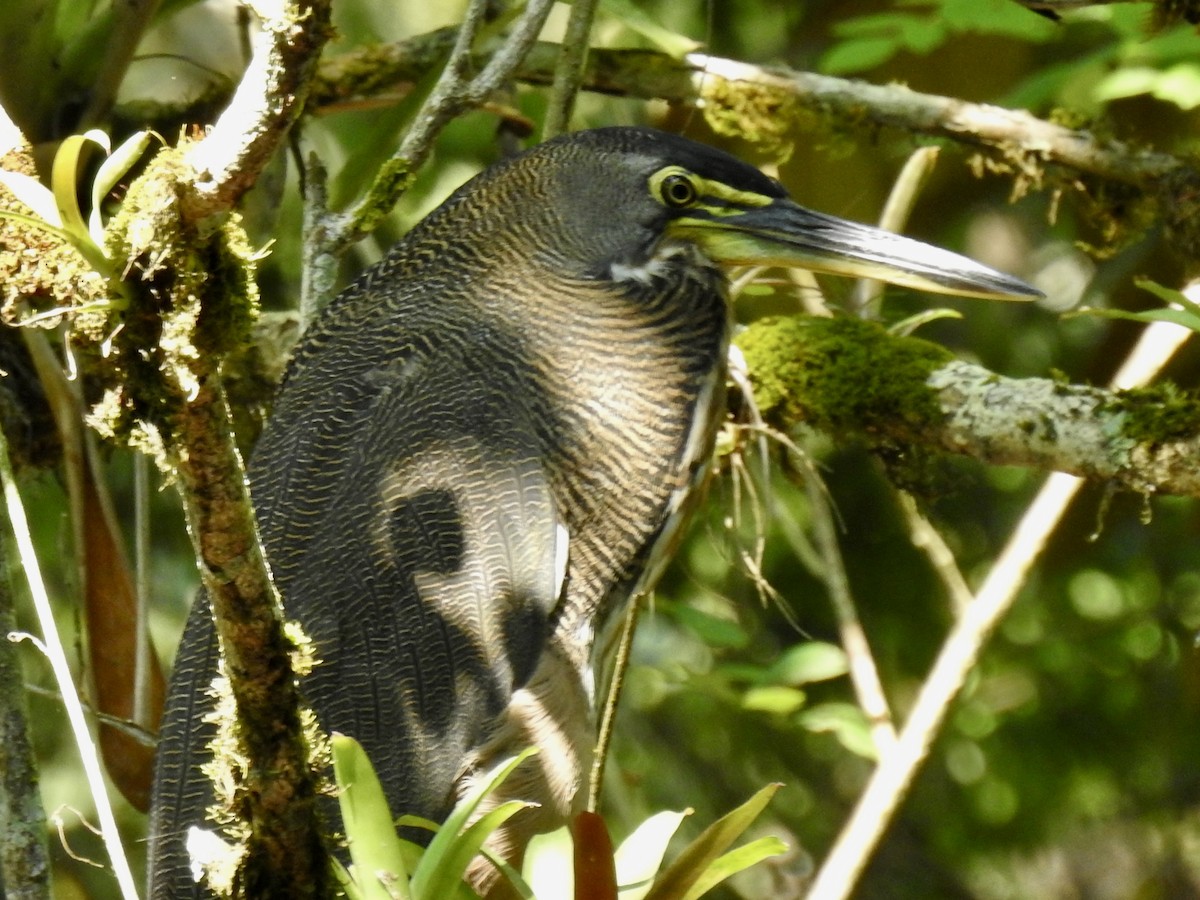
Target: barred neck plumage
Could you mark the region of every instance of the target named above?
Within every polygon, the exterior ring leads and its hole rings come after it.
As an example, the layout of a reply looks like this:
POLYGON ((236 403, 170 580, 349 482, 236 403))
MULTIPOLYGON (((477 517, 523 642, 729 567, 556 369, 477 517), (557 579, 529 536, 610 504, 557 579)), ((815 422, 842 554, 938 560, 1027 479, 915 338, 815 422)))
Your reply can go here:
POLYGON ((660 574, 646 572, 660 538, 673 539, 699 477, 707 470, 721 411, 729 328, 724 278, 716 269, 688 265, 658 267, 650 284, 635 278, 613 292, 611 283, 580 281, 565 283, 548 277, 536 317, 538 334, 528 336, 529 359, 541 389, 530 394, 546 398, 552 407, 536 421, 557 423, 557 431, 545 434, 545 461, 556 499, 571 538, 567 586, 554 623, 556 639, 574 659, 590 654, 592 631, 640 585, 660 574))

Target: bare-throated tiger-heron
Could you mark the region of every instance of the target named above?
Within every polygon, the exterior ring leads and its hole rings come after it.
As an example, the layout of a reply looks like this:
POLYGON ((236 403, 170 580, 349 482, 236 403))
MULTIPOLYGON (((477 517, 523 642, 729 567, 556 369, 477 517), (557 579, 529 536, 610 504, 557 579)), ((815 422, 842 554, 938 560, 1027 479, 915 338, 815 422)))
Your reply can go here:
MULTIPOLYGON (((505 794, 542 803, 524 814, 512 840, 558 825, 583 804, 595 733, 592 678, 594 636, 601 623, 653 580, 709 461, 722 409, 730 317, 724 266, 767 263, 878 279, 931 291, 999 299, 1037 295, 1026 284, 961 257, 896 235, 806 210, 789 199, 780 184, 723 152, 652 129, 617 127, 572 133, 493 166, 463 186, 327 307, 303 336, 250 466, 251 491, 266 552, 286 610, 312 638, 319 663, 300 685, 324 729, 354 735, 374 762, 393 811, 441 819, 478 774, 531 743, 542 748, 506 785, 505 794)), ((207 604, 196 604, 180 648, 159 748, 152 822, 152 896, 205 896, 189 874, 186 830, 205 823, 208 687, 216 670, 216 641, 207 604)))

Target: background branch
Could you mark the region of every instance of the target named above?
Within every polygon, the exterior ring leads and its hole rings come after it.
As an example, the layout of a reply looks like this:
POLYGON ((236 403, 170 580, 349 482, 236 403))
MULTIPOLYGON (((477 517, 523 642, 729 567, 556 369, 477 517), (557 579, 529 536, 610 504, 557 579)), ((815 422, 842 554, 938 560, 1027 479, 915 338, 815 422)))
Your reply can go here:
POLYGON ((577 94, 581 86, 588 53, 588 40, 597 5, 597 0, 577 0, 571 4, 571 11, 554 76, 543 132, 543 140, 551 138, 568 130, 570 118, 577 94))
MULTIPOLYGON (((1013 604, 1018 592, 1083 483, 1078 477, 1058 472, 1051 475, 1028 508, 980 589, 946 639, 892 750, 879 763, 806 895, 813 900, 843 900, 849 896, 878 843, 889 826, 970 674, 976 670, 984 645, 1013 604)), ((1149 383, 1192 333, 1177 325, 1158 322, 1146 328, 1138 344, 1112 382, 1115 388, 1125 389, 1149 383)))
POLYGON ((1010 379, 973 364, 953 359, 943 348, 918 339, 892 336, 876 324, 845 318, 795 317, 757 321, 738 337, 764 418, 786 429, 800 420, 837 434, 864 433, 873 441, 918 445, 966 454, 993 465, 1018 465, 1057 470, 1099 480, 1136 492, 1200 495, 1200 479, 1193 462, 1200 457, 1200 402, 1167 389, 1124 392, 1035 378, 1010 379))
MULTIPOLYGON (((815 112, 827 120, 852 122, 856 129, 875 124, 999 152, 1014 171, 1036 183, 1043 177, 1043 167, 1049 164, 1164 196, 1200 185, 1200 171, 1191 160, 1045 121, 1027 112, 914 91, 898 84, 882 85, 694 53, 678 59, 659 51, 593 48, 588 52, 581 89, 606 94, 701 106, 709 120, 718 124, 732 114, 755 117, 749 124, 785 132, 794 128, 793 115, 800 110, 815 112)), ((395 91, 423 78, 443 56, 456 30, 442 29, 395 44, 367 46, 323 60, 315 77, 310 106, 317 111, 395 91)), ((535 43, 511 76, 530 85, 552 85, 561 52, 559 44, 535 43)), ((459 111, 484 98, 477 94, 462 99, 459 111)), ((1174 220, 1183 220, 1187 210, 1180 209, 1174 220)), ((742 136, 754 137, 753 127, 742 136)))
MULTIPOLYGON (((457 115, 482 104, 510 78, 535 42, 553 5, 553 0, 530 0, 500 47, 486 60, 478 74, 471 77, 470 73, 481 61, 474 57, 474 44, 489 5, 487 0, 472 0, 441 76, 407 131, 396 153, 382 165, 372 187, 350 211, 335 217, 325 225, 326 241, 330 253, 338 255, 373 227, 382 212, 390 211, 407 185, 409 178, 426 159, 440 130, 457 115)), ((434 32, 433 43, 444 47, 446 31, 434 32)))

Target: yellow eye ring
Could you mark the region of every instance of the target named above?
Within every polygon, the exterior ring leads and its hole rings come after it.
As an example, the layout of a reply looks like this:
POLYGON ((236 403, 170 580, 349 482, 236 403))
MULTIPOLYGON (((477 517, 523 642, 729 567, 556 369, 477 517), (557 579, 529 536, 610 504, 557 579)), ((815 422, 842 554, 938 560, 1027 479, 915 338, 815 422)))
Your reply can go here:
POLYGON ((698 199, 698 193, 694 184, 687 176, 680 174, 671 174, 663 179, 659 189, 661 198, 666 205, 675 208, 682 208, 692 205, 698 199))

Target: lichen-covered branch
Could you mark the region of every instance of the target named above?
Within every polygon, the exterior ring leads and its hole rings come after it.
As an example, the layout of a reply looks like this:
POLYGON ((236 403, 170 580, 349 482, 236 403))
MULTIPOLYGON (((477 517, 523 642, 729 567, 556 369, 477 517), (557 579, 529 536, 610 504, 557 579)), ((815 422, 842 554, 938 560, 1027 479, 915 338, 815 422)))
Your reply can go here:
POLYGON ((211 215, 230 210, 245 191, 252 187, 302 110, 321 50, 330 36, 330 0, 291 0, 253 5, 263 19, 255 40, 252 59, 230 102, 205 138, 191 145, 185 160, 196 174, 179 198, 184 217, 195 222, 211 215))
POLYGON ((956 361, 932 374, 928 382, 946 416, 939 445, 994 464, 1015 464, 1062 471, 1144 493, 1159 492, 1200 496, 1200 401, 1168 385, 1120 392, 1038 378, 1016 379, 1000 377, 978 366, 956 361))
MULTIPOLYGON (((1174 177, 1194 183, 1200 176, 1188 160, 1047 122, 1025 112, 914 91, 897 84, 881 85, 779 67, 764 66, 697 53, 678 59, 659 51, 594 48, 589 53, 583 81, 584 89, 616 95, 701 105, 707 115, 719 121, 735 114, 751 125, 751 137, 769 127, 788 131, 796 126, 795 114, 802 108, 861 126, 886 126, 979 146, 1024 153, 1037 163, 1051 163, 1125 184, 1142 185, 1174 177)), ((422 76, 436 48, 449 39, 443 30, 393 45, 364 47, 322 62, 314 87, 313 105, 320 108, 368 96, 422 76)), ((557 44, 540 43, 534 46, 514 75, 531 84, 552 84, 560 51, 557 44)))
MULTIPOLYGON (((986 150, 990 164, 1017 176, 1018 184, 1039 187, 1048 181, 1047 167, 1056 167, 1064 174, 1053 183, 1076 192, 1092 205, 1098 221, 1114 233, 1119 222, 1131 222, 1137 228, 1158 217, 1165 222, 1180 253, 1192 259, 1200 254, 1200 216, 1185 199, 1200 195, 1200 168, 1189 158, 1156 151, 1049 122, 1025 112, 919 92, 897 84, 880 85, 778 67, 768 67, 696 53, 678 59, 657 51, 593 48, 589 53, 581 86, 590 91, 698 106, 714 129, 754 141, 785 154, 798 135, 815 127, 859 130, 886 127, 942 139, 986 150)), ((437 32, 389 48, 369 47, 329 61, 319 71, 313 99, 316 106, 345 102, 369 90, 418 78, 427 53, 426 46, 446 39, 437 32), (368 79, 352 60, 360 53, 373 62, 368 79)), ((544 43, 534 46, 514 76, 528 84, 551 85, 559 56, 559 46, 544 43)))
POLYGON ((120 262, 132 288, 126 302, 74 317, 84 359, 92 353, 90 372, 105 392, 91 419, 100 430, 138 442, 179 478, 183 503, 237 711, 239 747, 236 760, 226 760, 233 786, 231 815, 244 825, 245 843, 236 882, 247 896, 328 896, 331 878, 316 810, 316 776, 300 714, 300 704, 280 600, 263 559, 246 484, 245 471, 233 439, 221 374, 223 358, 246 342, 256 306, 253 255, 231 206, 255 182, 300 112, 317 57, 329 33, 329 0, 293 0, 259 8, 263 20, 253 59, 231 103, 205 138, 160 151, 131 189, 107 230, 107 254, 120 262))
POLYGON ((233 793, 231 814, 248 827, 238 880, 246 897, 322 898, 331 894, 329 866, 317 812, 317 779, 303 722, 291 654, 295 647, 283 630, 280 601, 270 582, 263 579, 264 564, 244 480, 228 477, 241 468, 229 425, 229 412, 219 385, 208 381, 178 421, 177 443, 188 452, 174 464, 182 483, 189 528, 195 542, 221 642, 224 669, 234 695, 239 726, 237 763, 221 761, 240 781, 233 793))
POLYGON ((1107 482, 1135 492, 1200 495, 1200 401, 1169 386, 1118 392, 1044 379, 1011 379, 956 359, 944 348, 919 339, 893 336, 877 324, 846 318, 795 317, 760 320, 738 337, 764 417, 785 429, 803 421, 832 432, 864 434, 873 441, 929 447, 969 455, 987 463, 1052 469, 1107 482))
POLYGON ((299 699, 279 597, 269 576, 258 540, 242 462, 233 439, 220 367, 229 354, 247 343, 257 304, 253 252, 235 214, 194 224, 182 213, 180 198, 190 190, 192 172, 185 147, 161 150, 131 187, 107 229, 106 254, 122 263, 130 290, 121 303, 76 312, 72 320, 76 356, 100 398, 89 419, 101 433, 129 441, 154 455, 160 465, 176 475, 204 587, 208 595, 237 712, 239 748, 233 759, 223 760, 233 787, 231 816, 245 825, 238 882, 258 896, 324 896, 330 876, 316 810, 317 780, 299 713, 299 699))
MULTIPOLYGON (((680 59, 658 51, 594 48, 590 49, 581 86, 587 91, 701 106, 713 125, 741 126, 741 134, 752 138, 786 140, 796 135, 799 113, 866 128, 886 126, 1001 152, 1014 170, 1033 179, 1046 164, 1154 193, 1200 183, 1200 171, 1191 160, 1045 121, 1022 111, 918 92, 896 84, 881 85, 694 53, 680 59)), ((443 29, 393 44, 369 45, 322 60, 315 78, 309 106, 322 109, 403 92, 442 61, 455 38, 456 29, 443 29)), ((512 76, 529 84, 551 85, 560 53, 558 44, 536 43, 512 76)))
MULTIPOLYGON (((1025 112, 913 91, 899 84, 880 85, 778 67, 763 66, 697 53, 679 59, 658 51, 598 48, 590 49, 581 84, 584 90, 643 99, 657 99, 699 107, 713 129, 752 140, 765 148, 785 155, 798 135, 819 128, 847 131, 887 127, 979 148, 987 153, 979 162, 1015 175, 1018 187, 1051 185, 1077 194, 1090 208, 1090 215, 1110 239, 1117 239, 1123 226, 1139 232, 1149 221, 1162 220, 1171 232, 1171 244, 1189 259, 1200 255, 1200 218, 1188 198, 1200 196, 1200 170, 1192 160, 1046 121, 1025 112)), ((370 45, 323 61, 316 75, 310 106, 316 110, 404 93, 442 61, 458 35, 455 29, 444 29, 391 45, 370 45)), ((512 72, 512 78, 536 85, 552 85, 561 50, 557 44, 537 43, 512 72)), ((478 106, 483 95, 461 98, 478 106)), ((162 110, 165 118, 179 116, 179 110, 162 110)), ((486 50, 474 62, 483 65, 486 50)))

